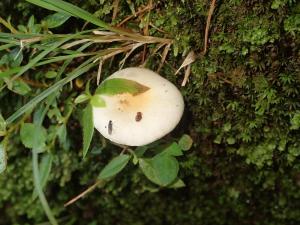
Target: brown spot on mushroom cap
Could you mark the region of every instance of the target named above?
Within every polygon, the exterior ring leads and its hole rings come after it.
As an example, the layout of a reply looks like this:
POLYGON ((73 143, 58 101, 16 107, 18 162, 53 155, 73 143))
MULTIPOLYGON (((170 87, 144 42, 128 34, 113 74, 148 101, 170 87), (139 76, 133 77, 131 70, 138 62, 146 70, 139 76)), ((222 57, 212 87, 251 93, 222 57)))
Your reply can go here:
POLYGON ((153 97, 151 93, 151 91, 148 91, 138 95, 134 95, 127 93, 119 94, 115 97, 117 98, 116 107, 120 110, 118 111, 127 112, 134 112, 139 111, 139 109, 147 108, 147 105, 151 104, 152 100, 153 102, 153 97))

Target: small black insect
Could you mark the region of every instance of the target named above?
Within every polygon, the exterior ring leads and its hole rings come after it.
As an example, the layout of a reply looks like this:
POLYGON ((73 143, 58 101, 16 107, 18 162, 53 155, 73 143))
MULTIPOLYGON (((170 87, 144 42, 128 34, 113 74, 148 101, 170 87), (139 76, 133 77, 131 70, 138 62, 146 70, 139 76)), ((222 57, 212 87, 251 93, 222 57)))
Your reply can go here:
POLYGON ((108 124, 108 134, 111 135, 112 134, 113 124, 111 120, 110 120, 108 124))
POLYGON ((142 113, 141 112, 137 112, 135 119, 137 123, 138 122, 142 120, 142 113))

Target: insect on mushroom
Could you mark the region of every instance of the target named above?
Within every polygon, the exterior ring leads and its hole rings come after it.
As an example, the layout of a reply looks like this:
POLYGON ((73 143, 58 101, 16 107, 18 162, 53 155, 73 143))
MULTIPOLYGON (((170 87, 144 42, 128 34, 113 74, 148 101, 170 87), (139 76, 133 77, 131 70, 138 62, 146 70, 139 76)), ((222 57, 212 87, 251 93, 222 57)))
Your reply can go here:
POLYGON ((137 112, 135 119, 136 122, 138 122, 142 120, 142 113, 141 112, 137 112))
POLYGON ((111 135, 112 133, 113 125, 111 119, 108 124, 108 134, 111 135))

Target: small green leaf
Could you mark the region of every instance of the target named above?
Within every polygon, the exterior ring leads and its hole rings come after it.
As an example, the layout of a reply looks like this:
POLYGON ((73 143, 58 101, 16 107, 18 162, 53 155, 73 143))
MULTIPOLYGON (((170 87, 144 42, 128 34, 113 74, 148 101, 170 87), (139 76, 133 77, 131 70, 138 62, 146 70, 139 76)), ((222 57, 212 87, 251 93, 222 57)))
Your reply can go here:
POLYGON ((183 155, 181 147, 175 142, 173 142, 173 143, 163 150, 160 154, 166 154, 172 156, 179 156, 183 155))
POLYGON ((127 164, 132 156, 128 155, 122 154, 124 155, 120 155, 111 160, 102 170, 99 175, 99 179, 106 179, 110 178, 114 176, 124 169, 127 164))
POLYGON ((148 146, 138 146, 134 151, 136 156, 139 158, 143 156, 146 151, 148 150, 148 146))
POLYGON ((83 157, 85 157, 88 151, 93 135, 94 131, 93 118, 92 105, 90 104, 89 103, 83 111, 82 125, 83 129, 83 157))
POLYGON ((180 139, 178 143, 180 147, 183 151, 185 151, 189 150, 192 146, 193 142, 192 138, 188 135, 184 134, 180 139))
POLYGON ((55 78, 56 77, 58 73, 55 71, 48 71, 45 75, 46 78, 51 79, 55 78))
POLYGON ((83 103, 84 102, 90 99, 90 96, 89 96, 85 94, 82 94, 80 95, 76 98, 74 102, 75 102, 75 104, 83 103))
POLYGON ((67 21, 70 17, 70 15, 67 15, 63 13, 54 13, 54 14, 47 16, 44 20, 44 21, 46 24, 48 28, 55 28, 60 26, 67 21))
POLYGON ((63 124, 58 127, 57 126, 56 133, 56 134, 58 138, 60 145, 63 146, 66 142, 67 134, 67 130, 66 125, 64 122, 63 124))
POLYGON ((105 107, 106 105, 106 104, 103 98, 99 95, 96 95, 92 96, 92 97, 90 102, 92 106, 97 107, 105 107))
POLYGON ((18 47, 16 48, 15 48, 9 53, 8 58, 9 62, 11 67, 16 67, 20 66, 23 60, 23 54, 22 50, 18 47))
POLYGON ((39 149, 43 148, 45 146, 46 136, 47 138, 47 133, 44 127, 35 124, 29 123, 24 123, 21 127, 20 134, 21 140, 24 146, 28 148, 32 148, 39 149))
POLYGON ((7 162, 7 158, 5 149, 3 143, 0 143, 0 175, 6 168, 7 162))
POLYGON ((181 179, 177 178, 177 179, 167 187, 172 188, 176 188, 174 189, 178 188, 181 188, 187 186, 185 184, 181 179))
POLYGON ((1 113, 0 114, 0 137, 5 135, 6 131, 6 122, 1 113))
POLYGON ((139 164, 141 169, 147 178, 154 183, 155 183, 161 186, 166 186, 172 183, 176 178, 179 170, 179 166, 178 162, 174 157, 167 155, 156 155, 156 156, 150 159, 139 159, 139 164))
POLYGON ((32 14, 32 17, 31 15, 28 21, 27 26, 31 31, 35 23, 35 18, 32 14))
POLYGON ((137 82, 131 80, 119 78, 113 78, 105 81, 97 88, 96 93, 97 94, 108 95, 110 96, 119 94, 128 93, 134 95, 142 94, 143 93, 150 89, 149 88, 149 87, 143 85, 137 82))
POLYGON ((14 92, 20 95, 26 95, 30 90, 31 92, 31 89, 24 81, 20 80, 14 80, 11 86, 9 84, 8 87, 9 89, 14 92))

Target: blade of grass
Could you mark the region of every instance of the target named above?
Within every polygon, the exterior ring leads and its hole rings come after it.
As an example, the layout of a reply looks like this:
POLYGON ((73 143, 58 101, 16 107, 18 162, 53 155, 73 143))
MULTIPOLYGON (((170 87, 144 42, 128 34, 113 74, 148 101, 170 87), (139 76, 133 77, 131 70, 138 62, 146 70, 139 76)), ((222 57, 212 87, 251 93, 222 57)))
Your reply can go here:
POLYGON ((8 43, 10 44, 1 45, 0 47, 0 51, 5 50, 11 47, 15 46, 15 44, 12 44, 8 43))
POLYGON ((113 27, 101 20, 96 17, 90 13, 70 3, 60 0, 25 0, 33 4, 35 4, 47 9, 52 10, 70 15, 74 16, 75 17, 80 18, 86 21, 103 28, 116 33, 120 34, 134 37, 138 36, 142 36, 133 33, 127 32, 123 30, 113 27))
POLYGON ((10 23, 6 21, 1 17, 0 18, 0 24, 2 24, 13 33, 18 33, 18 32, 10 23))
POLYGON ((2 42, 3 43, 12 44, 19 45, 19 41, 12 39, 10 39, 0 38, 0 44, 2 42))
POLYGON ((74 70, 70 73, 64 78, 57 82, 53 85, 32 99, 27 103, 15 112, 6 120, 7 124, 11 124, 13 122, 18 118, 29 110, 33 108, 34 106, 54 92, 57 91, 66 84, 68 83, 82 74, 86 72, 94 66, 97 65, 92 63, 95 59, 96 58, 92 57, 79 66, 78 68, 74 70))
MULTIPOLYGON (((55 43, 50 47, 47 49, 43 51, 34 58, 17 73, 14 77, 14 79, 20 76, 35 65, 38 62, 52 51, 60 46, 71 39, 72 39, 72 36, 63 39, 55 43)), ((76 35, 77 34, 73 35, 76 36, 76 35)))
POLYGON ((47 9, 56 11, 71 15, 75 17, 78 17, 103 28, 106 29, 110 30, 111 28, 110 26, 93 15, 86 11, 70 3, 60 0, 25 0, 33 4, 35 4, 47 9))
MULTIPOLYGON (((114 50, 110 49, 109 49, 98 52, 88 53, 79 53, 71 55, 59 56, 47 59, 36 64, 35 67, 36 67, 52 63, 66 60, 73 59, 78 57, 82 57, 96 55, 103 55, 109 53, 110 53, 114 50)), ((23 67, 16 67, 12 68, 3 72, 0 71, 0 78, 8 77, 9 76, 17 73, 20 72, 23 67)), ((88 45, 91 45, 93 43, 88 43, 88 45)))

